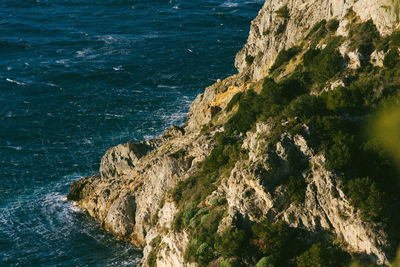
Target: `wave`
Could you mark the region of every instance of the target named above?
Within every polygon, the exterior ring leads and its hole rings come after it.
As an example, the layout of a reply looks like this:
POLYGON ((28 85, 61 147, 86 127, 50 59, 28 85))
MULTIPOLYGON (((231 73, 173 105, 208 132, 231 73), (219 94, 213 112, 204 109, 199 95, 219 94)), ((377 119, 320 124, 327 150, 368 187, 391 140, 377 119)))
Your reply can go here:
POLYGON ((20 85, 27 85, 24 83, 20 82, 7 78, 6 77, 6 81, 20 85))

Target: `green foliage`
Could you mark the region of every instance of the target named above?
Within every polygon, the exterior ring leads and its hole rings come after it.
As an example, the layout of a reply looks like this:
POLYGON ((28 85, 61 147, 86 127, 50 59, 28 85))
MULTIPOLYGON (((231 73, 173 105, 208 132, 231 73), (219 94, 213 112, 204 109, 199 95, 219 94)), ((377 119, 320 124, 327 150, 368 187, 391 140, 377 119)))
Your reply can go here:
POLYGON ((267 221, 264 221, 261 223, 253 225, 251 229, 253 234, 252 239, 252 243, 258 250, 261 254, 259 255, 273 255, 280 259, 282 258, 285 253, 290 254, 290 252, 293 248, 293 243, 294 233, 290 227, 286 223, 282 222, 275 223, 271 223, 267 221))
POLYGON ((397 48, 391 48, 387 54, 385 55, 384 62, 383 62, 385 67, 390 69, 396 67, 397 64, 399 63, 400 59, 399 53, 397 48))
POLYGON ((157 255, 160 249, 161 242, 161 238, 159 236, 155 238, 150 242, 150 244, 152 248, 148 256, 147 263, 150 267, 156 267, 157 255))
POLYGON ((277 69, 283 65, 288 62, 301 51, 301 48, 297 46, 293 46, 295 47, 290 48, 287 50, 284 49, 280 51, 274 63, 270 69, 270 72, 272 72, 277 69))
POLYGON ((291 202, 295 202, 297 204, 303 204, 305 200, 305 196, 306 188, 307 184, 302 176, 290 176, 286 185, 291 202))
POLYGON ((327 46, 326 48, 322 50, 311 48, 303 55, 304 65, 311 73, 313 80, 318 83, 323 83, 335 75, 342 70, 343 64, 343 59, 337 49, 337 39, 333 39, 327 46))
POLYGON ((349 36, 351 41, 350 47, 354 49, 358 49, 364 55, 367 60, 369 60, 369 56, 375 48, 375 44, 380 41, 380 35, 377 29, 372 20, 368 20, 368 21, 351 25, 349 32, 349 36))
POLYGON ((335 32, 337 29, 339 25, 339 21, 336 19, 333 19, 329 20, 326 24, 326 29, 331 32, 335 32))
POLYGON ((356 208, 360 209, 363 219, 367 221, 376 221, 382 218, 384 211, 383 207, 384 205, 383 201, 384 195, 377 187, 376 183, 368 177, 362 178, 357 178, 348 182, 346 186, 346 193, 350 198, 352 206, 356 208))
POLYGON ((316 23, 307 35, 306 37, 307 39, 311 37, 313 34, 317 32, 321 29, 325 32, 325 26, 327 22, 325 19, 321 21, 317 23, 316 23))
POLYGON ((289 102, 297 96, 304 94, 307 90, 303 77, 300 75, 294 75, 276 84, 272 79, 264 79, 263 88, 259 94, 257 94, 251 90, 247 91, 240 99, 240 104, 238 110, 228 121, 224 126, 226 134, 230 135, 236 132, 240 132, 244 133, 250 129, 258 118, 262 118, 266 119, 270 117, 277 116, 289 102))
POLYGON ((298 258, 297 263, 297 267, 321 267, 319 266, 329 267, 346 266, 350 263, 350 259, 349 255, 336 248, 332 247, 325 247, 320 243, 312 245, 310 249, 305 252, 298 258))
POLYGON ((287 19, 290 17, 289 9, 288 9, 287 5, 284 5, 275 12, 280 18, 287 19))
POLYGON ((217 241, 218 236, 217 232, 218 226, 223 216, 224 210, 218 209, 213 209, 206 214, 201 216, 192 226, 189 246, 188 247, 185 252, 184 258, 186 262, 197 262, 201 266, 205 266, 211 261, 217 257, 217 253, 215 252, 214 245, 217 241))
POLYGON ((245 57, 245 61, 248 67, 249 66, 253 63, 253 62, 255 58, 254 56, 248 55, 245 57))
POLYGON ((274 265, 275 260, 274 259, 272 256, 267 256, 269 257, 264 257, 260 259, 256 265, 256 267, 273 267, 274 265))
POLYGON ((215 247, 218 253, 224 257, 224 258, 236 256, 239 256, 245 251, 247 242, 248 242, 248 238, 245 231, 241 229, 229 227, 224 230, 221 236, 217 236, 215 247))
POLYGON ((226 109, 228 112, 231 111, 234 106, 238 103, 239 103, 240 100, 244 93, 242 92, 238 92, 240 93, 235 94, 232 98, 231 100, 226 107, 226 109))
POLYGON ((391 35, 390 40, 390 46, 393 47, 400 47, 400 30, 398 30, 394 31, 391 35))

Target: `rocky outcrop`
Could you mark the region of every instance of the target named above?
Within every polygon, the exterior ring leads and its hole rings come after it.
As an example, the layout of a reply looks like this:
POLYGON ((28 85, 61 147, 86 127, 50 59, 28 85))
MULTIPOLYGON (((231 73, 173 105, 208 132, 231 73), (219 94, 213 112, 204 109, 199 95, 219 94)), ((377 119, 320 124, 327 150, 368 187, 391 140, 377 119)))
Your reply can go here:
MULTIPOLYGON (((247 72, 250 77, 254 80, 259 80, 265 77, 273 64, 279 52, 283 49, 287 49, 292 47, 317 23, 324 19, 328 20, 332 18, 342 19, 351 8, 363 21, 372 19, 381 34, 385 35, 390 34, 393 30, 399 26, 399 3, 391 0, 304 0, 287 0, 281 1, 273 0, 271 1, 266 1, 255 20, 252 22, 248 39, 246 44, 240 52, 236 55, 235 65, 239 72, 247 72), (250 66, 246 61, 247 56, 254 56, 254 61, 250 66), (287 14, 283 15, 277 10, 287 7, 287 14)), ((339 30, 339 35, 347 35, 346 26, 349 22, 344 20, 340 25, 339 30)))
MULTIPOLYGON (((294 46, 318 21, 335 17, 341 19, 351 7, 362 20, 372 19, 382 34, 389 34, 398 24, 398 5, 389 1, 367 0, 350 1, 340 0, 273 0, 267 1, 252 24, 247 43, 237 56, 235 64, 240 73, 208 87, 195 100, 190 108, 187 122, 184 128, 173 126, 166 131, 163 136, 145 142, 120 144, 107 150, 101 161, 99 174, 84 178, 72 184, 68 199, 75 202, 99 222, 101 226, 119 238, 131 242, 144 250, 142 265, 146 266, 150 262, 160 266, 185 266, 196 265, 184 263, 184 254, 189 241, 189 233, 182 231, 178 233, 171 230, 173 221, 179 209, 171 198, 170 192, 178 182, 186 179, 198 171, 199 165, 211 152, 215 146, 213 135, 223 131, 223 125, 236 109, 226 111, 226 107, 235 94, 252 88, 257 91, 257 81, 265 77, 276 58, 279 51, 294 46), (251 64, 245 62, 247 56, 255 57, 251 64)), ((324 155, 315 153, 308 145, 307 136, 285 133, 280 136, 279 141, 271 146, 269 136, 275 124, 258 123, 255 130, 244 135, 242 148, 248 154, 248 158, 237 161, 233 169, 206 201, 205 205, 211 206, 211 198, 223 197, 227 200, 228 214, 219 225, 218 233, 240 217, 250 221, 259 221, 266 218, 272 221, 286 221, 293 227, 299 227, 315 233, 326 231, 334 234, 351 251, 367 254, 375 258, 378 263, 387 263, 387 237, 380 227, 363 222, 342 191, 339 178, 327 169, 324 155), (293 170, 293 162, 302 162, 312 167, 298 174, 305 180, 305 202, 299 206, 291 201, 287 191, 279 182, 293 170), (298 158, 292 158, 293 152, 298 158)), ((356 69, 360 66, 361 55, 356 51, 348 51, 348 45, 344 44, 342 55, 350 59, 348 67, 356 69)), ((375 51, 371 56, 371 61, 378 66, 382 65, 384 53, 375 51)), ((347 20, 341 20, 336 34, 347 36, 347 20)), ((342 80, 337 80, 325 89, 330 90, 345 84, 342 80)), ((304 132, 308 131, 304 124, 304 132)))
POLYGON ((387 237, 383 231, 375 226, 364 223, 347 199, 340 186, 340 179, 334 174, 325 168, 325 155, 317 155, 309 147, 305 138, 300 135, 292 136, 286 133, 281 136, 280 140, 272 150, 268 148, 268 142, 260 142, 259 140, 267 138, 272 126, 267 124, 259 123, 254 133, 249 132, 242 147, 248 150, 249 156, 248 160, 237 162, 229 177, 220 189, 226 197, 229 205, 229 217, 247 217, 252 221, 257 221, 261 218, 268 218, 272 221, 285 221, 293 227, 300 227, 314 233, 323 230, 335 233, 349 248, 358 251, 362 251, 374 256, 379 263, 387 263, 387 258, 384 250, 387 246, 387 237), (275 187, 277 181, 292 173, 290 164, 296 164, 299 160, 311 165, 311 169, 306 171, 301 174, 306 183, 305 202, 301 205, 297 205, 291 201, 287 191, 283 185, 275 187), (298 158, 289 159, 289 154, 295 150, 298 158))

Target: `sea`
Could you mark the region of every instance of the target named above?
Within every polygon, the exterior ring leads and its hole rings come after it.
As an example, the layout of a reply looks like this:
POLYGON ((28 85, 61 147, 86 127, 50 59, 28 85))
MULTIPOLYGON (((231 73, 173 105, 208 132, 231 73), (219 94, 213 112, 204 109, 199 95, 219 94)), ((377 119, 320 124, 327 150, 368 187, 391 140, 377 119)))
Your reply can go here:
POLYGON ((196 95, 215 82, 235 73, 234 56, 246 42, 251 21, 263 4, 264 0, 100 0, 0 0, 0 266, 136 266, 141 258, 141 251, 130 244, 119 241, 103 230, 89 215, 65 200, 72 182, 85 176, 97 173, 102 155, 110 147, 120 143, 140 141, 160 135, 170 126, 184 124, 189 107, 196 95))

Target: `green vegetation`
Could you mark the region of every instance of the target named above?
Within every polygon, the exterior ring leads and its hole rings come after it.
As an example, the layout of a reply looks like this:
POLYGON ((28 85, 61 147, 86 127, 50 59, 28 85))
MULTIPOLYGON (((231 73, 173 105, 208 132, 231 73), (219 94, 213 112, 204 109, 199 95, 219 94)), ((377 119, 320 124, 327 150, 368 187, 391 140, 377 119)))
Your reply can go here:
POLYGON ((250 55, 248 55, 245 57, 245 61, 247 65, 248 66, 252 65, 253 61, 254 61, 255 57, 250 55))
POLYGON ((287 6, 288 5, 285 5, 283 6, 276 11, 277 16, 279 16, 281 18, 285 19, 289 19, 290 15, 289 10, 287 6))
POLYGON ((335 32, 338 28, 339 24, 339 21, 336 19, 333 19, 329 20, 326 24, 326 29, 331 32, 335 32))
POLYGON ((281 50, 276 59, 275 62, 271 68, 270 67, 270 72, 272 72, 277 69, 283 65, 288 62, 301 51, 301 48, 296 46, 291 48, 287 49, 289 50, 282 49, 284 50, 281 50))
POLYGON ((395 67, 400 61, 400 58, 399 53, 397 48, 391 48, 384 58, 384 62, 383 62, 385 67, 391 69, 395 67))
POLYGON ((349 264, 350 258, 348 254, 344 253, 339 249, 335 247, 325 247, 320 243, 312 245, 310 249, 305 252, 298 258, 297 263, 297 267, 315 267, 319 266, 330 267, 345 266, 349 264))
POLYGON ((352 24, 349 31, 349 35, 351 42, 350 47, 353 49, 358 49, 369 61, 369 56, 374 50, 376 45, 378 45, 381 40, 379 33, 371 19, 366 22, 352 24))
POLYGON ((332 38, 325 48, 323 50, 311 48, 304 54, 303 59, 303 63, 306 71, 310 72, 310 75, 314 82, 319 83, 323 83, 333 77, 342 70, 344 61, 337 49, 338 47, 340 38, 336 37, 337 38, 332 38))
MULTIPOLYGON (((253 129, 257 121, 269 122, 272 126, 271 132, 266 136, 267 148, 273 150, 283 133, 300 134, 309 138, 308 143, 316 154, 320 153, 326 156, 326 168, 340 177, 343 191, 347 196, 352 206, 356 208, 364 221, 376 223, 390 233, 397 233, 396 227, 400 221, 400 216, 391 211, 398 209, 400 203, 397 197, 399 191, 400 151, 398 129, 400 115, 400 66, 398 48, 400 41, 400 33, 396 32, 389 38, 381 38, 372 22, 353 24, 349 27, 352 46, 367 54, 376 49, 390 50, 384 60, 384 68, 372 67, 365 58, 359 70, 344 69, 344 60, 336 49, 345 39, 333 35, 339 25, 336 20, 318 22, 310 31, 307 37, 310 46, 306 48, 294 47, 279 54, 272 71, 284 68, 285 64, 301 52, 305 52, 302 60, 293 73, 277 81, 267 76, 262 82, 262 90, 250 90, 236 94, 227 106, 226 111, 236 110, 224 125, 224 132, 214 135, 215 146, 210 155, 199 165, 198 172, 185 180, 178 182, 171 195, 179 210, 173 221, 173 231, 188 230, 190 243, 185 255, 185 262, 196 262, 201 266, 206 266, 217 259, 222 260, 221 266, 239 266, 243 265, 272 266, 346 266, 351 258, 337 247, 329 243, 329 237, 310 239, 307 233, 281 222, 273 223, 266 221, 256 223, 241 217, 221 233, 216 233, 221 221, 226 215, 226 198, 213 198, 205 206, 205 200, 218 186, 239 160, 248 157, 242 149, 243 134, 253 129), (331 82, 344 77, 344 85, 331 90, 323 90, 331 82), (325 49, 318 49, 317 43, 326 43, 325 49), (308 241, 314 239, 314 245, 308 241)), ((284 188, 291 202, 299 206, 304 203, 307 184, 305 178, 310 170, 309 161, 297 148, 287 151, 288 173, 274 180, 271 175, 260 175, 262 184, 271 190, 280 185, 284 188)), ((271 155, 267 161, 275 170, 284 166, 281 160, 271 155)), ((256 208, 249 213, 260 220, 262 212, 256 208)), ((255 192, 249 189, 243 193, 243 198, 250 198, 255 192)), ((252 64, 254 58, 245 59, 248 65, 252 64)), ((399 241, 400 236, 394 235, 393 240, 399 241)), ((282 18, 286 14, 283 9, 282 18)))

